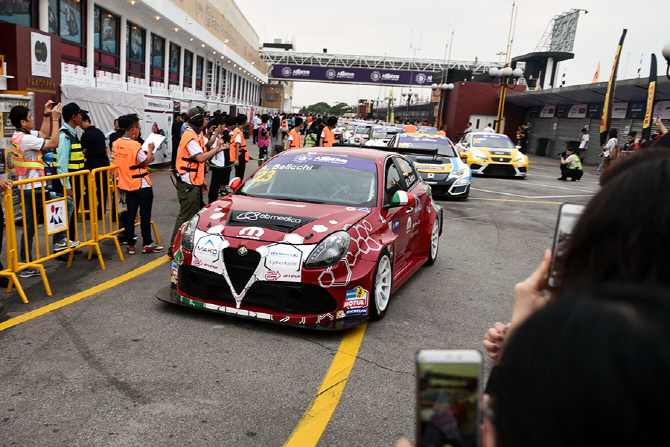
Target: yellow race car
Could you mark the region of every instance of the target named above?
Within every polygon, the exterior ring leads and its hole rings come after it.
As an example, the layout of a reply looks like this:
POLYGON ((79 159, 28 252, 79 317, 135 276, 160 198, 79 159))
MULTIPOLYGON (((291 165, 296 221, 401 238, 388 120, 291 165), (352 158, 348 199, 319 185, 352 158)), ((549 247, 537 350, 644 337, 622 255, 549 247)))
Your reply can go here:
POLYGON ((527 177, 529 162, 527 156, 522 153, 506 135, 493 133, 467 133, 459 142, 457 146, 460 156, 471 169, 473 174, 518 177, 523 178, 527 177))

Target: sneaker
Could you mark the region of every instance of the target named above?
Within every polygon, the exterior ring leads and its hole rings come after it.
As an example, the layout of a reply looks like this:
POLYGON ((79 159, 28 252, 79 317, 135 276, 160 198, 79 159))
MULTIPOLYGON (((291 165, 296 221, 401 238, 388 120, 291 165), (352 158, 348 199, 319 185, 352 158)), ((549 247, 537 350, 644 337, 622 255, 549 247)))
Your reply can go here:
MULTIPOLYGON (((127 239, 119 237, 118 240, 121 246, 122 245, 128 245, 127 239)), ((134 244, 137 240, 137 236, 136 235, 133 239, 134 244)))
POLYGON ((135 245, 132 245, 127 247, 127 252, 130 254, 135 254, 136 249, 135 245))
POLYGON ((153 243, 149 245, 145 245, 143 248, 143 253, 156 253, 163 252, 163 247, 156 244, 157 243, 153 243))
POLYGON ((20 272, 19 271, 19 276, 23 278, 27 278, 35 276, 40 276, 41 274, 39 269, 35 268, 31 269, 25 269, 20 272))
MULTIPOLYGON (((67 241, 63 240, 62 242, 55 242, 53 246, 54 251, 55 253, 68 249, 67 241)), ((81 243, 78 241, 70 241, 70 245, 69 248, 73 248, 78 246, 81 243)))
POLYGON ((567 181, 567 178, 566 178, 561 177, 557 178, 557 180, 566 181, 567 181))

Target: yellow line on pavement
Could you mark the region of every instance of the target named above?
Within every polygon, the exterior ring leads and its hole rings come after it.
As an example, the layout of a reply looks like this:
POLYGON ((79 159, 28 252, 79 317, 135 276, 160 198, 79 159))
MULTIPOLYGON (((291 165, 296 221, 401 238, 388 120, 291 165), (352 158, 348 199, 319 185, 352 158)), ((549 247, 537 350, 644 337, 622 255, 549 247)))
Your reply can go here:
POLYGON ((522 200, 506 199, 484 198, 480 198, 470 197, 469 200, 478 200, 497 201, 512 202, 529 203, 550 204, 557 204, 561 205, 565 202, 556 202, 542 201, 522 200))
POLYGON ((0 324, 0 331, 4 330, 52 311, 63 307, 98 293, 103 292, 136 277, 149 271, 169 261, 170 257, 166 255, 145 265, 109 281, 53 303, 8 320, 0 324))
POLYGON ((329 370, 321 385, 316 396, 287 441, 283 447, 311 447, 316 446, 335 410, 339 402, 356 359, 366 328, 367 323, 362 323, 346 332, 329 370))

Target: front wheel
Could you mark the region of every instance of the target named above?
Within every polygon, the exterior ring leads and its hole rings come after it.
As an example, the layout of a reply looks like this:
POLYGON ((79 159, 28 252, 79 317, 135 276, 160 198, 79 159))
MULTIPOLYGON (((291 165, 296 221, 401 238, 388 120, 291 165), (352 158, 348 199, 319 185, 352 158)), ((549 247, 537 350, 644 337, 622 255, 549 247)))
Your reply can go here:
POLYGON ((439 216, 437 216, 434 221, 434 222, 431 234, 430 247, 429 256, 426 265, 431 266, 435 264, 437 257, 439 246, 440 227, 439 220, 439 216))
POLYGON ((387 311, 391 295, 393 279, 393 270, 389 252, 385 249, 382 253, 375 268, 371 290, 369 309, 369 315, 371 320, 379 320, 383 318, 387 311))

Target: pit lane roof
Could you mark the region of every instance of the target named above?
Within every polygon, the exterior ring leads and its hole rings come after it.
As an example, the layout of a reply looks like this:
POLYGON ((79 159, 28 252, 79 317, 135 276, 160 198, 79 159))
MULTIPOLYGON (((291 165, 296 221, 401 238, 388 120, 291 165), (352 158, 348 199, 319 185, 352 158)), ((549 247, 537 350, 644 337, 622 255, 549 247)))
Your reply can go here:
MULTIPOLYGON (((506 102, 524 107, 530 107, 534 105, 548 105, 594 103, 604 102, 606 94, 608 82, 596 83, 540 90, 530 90, 522 92, 507 92, 506 102)), ((638 79, 627 79, 617 81, 615 92, 614 101, 627 102, 646 101, 649 78, 644 78, 638 79)), ((659 75, 656 87, 655 101, 670 100, 670 82, 665 76, 659 75)))

